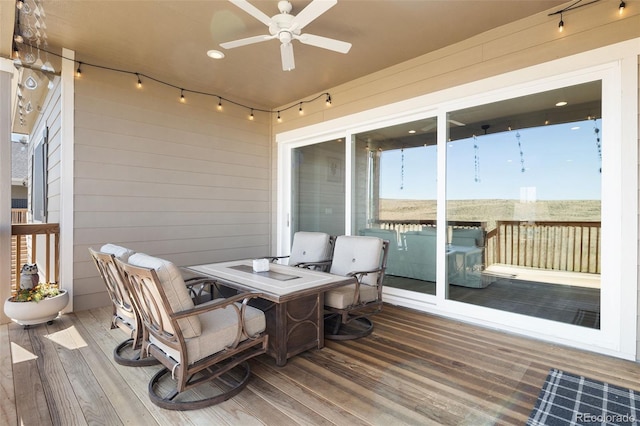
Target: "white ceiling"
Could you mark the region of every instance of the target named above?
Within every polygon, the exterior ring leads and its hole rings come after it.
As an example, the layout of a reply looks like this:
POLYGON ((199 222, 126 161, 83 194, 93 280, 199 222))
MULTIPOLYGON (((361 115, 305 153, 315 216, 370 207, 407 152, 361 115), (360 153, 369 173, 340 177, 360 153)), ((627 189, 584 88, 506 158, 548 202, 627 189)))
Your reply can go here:
MULTIPOLYGON (((181 88, 213 94, 267 108, 283 106, 335 86, 471 37, 477 34, 530 15, 560 7, 564 2, 551 0, 343 0, 305 27, 304 32, 351 42, 353 47, 347 55, 293 42, 296 66, 293 71, 282 71, 278 40, 273 40, 223 51, 227 56, 219 61, 207 57, 206 52, 211 49, 220 49, 219 43, 256 35, 268 34, 266 26, 226 0, 202 1, 179 0, 138 1, 100 0, 37 0, 45 10, 46 32, 50 49, 60 52, 62 47, 74 50, 78 61, 145 74, 181 88)), ((9 58, 13 34, 10 16, 15 10, 15 0, 0 0, 0 55, 9 58)), ((276 0, 249 0, 269 17, 278 13, 276 0)), ((310 0, 292 0, 292 14, 298 14, 310 0)), ((555 26, 554 18, 549 17, 550 26, 555 26)), ((34 6, 36 0, 23 0, 34 6)))

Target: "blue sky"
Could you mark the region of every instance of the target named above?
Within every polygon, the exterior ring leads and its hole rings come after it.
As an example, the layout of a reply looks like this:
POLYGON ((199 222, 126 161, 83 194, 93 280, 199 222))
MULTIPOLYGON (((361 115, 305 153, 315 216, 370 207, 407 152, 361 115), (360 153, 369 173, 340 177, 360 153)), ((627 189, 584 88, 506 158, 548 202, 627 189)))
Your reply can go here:
MULTIPOLYGON (((447 144, 448 183, 447 199, 520 199, 523 188, 539 200, 599 200, 601 196, 601 167, 594 126, 601 128, 601 121, 586 120, 579 122, 538 127, 480 136, 476 138, 478 149, 478 182, 476 182, 474 139, 457 140, 447 144), (521 172, 521 158, 516 133, 519 133, 523 153, 525 172, 521 172)), ((436 146, 404 149, 404 168, 400 149, 383 152, 381 159, 381 180, 380 197, 402 199, 436 199, 436 146)), ((598 135, 602 138, 601 130, 598 135)))

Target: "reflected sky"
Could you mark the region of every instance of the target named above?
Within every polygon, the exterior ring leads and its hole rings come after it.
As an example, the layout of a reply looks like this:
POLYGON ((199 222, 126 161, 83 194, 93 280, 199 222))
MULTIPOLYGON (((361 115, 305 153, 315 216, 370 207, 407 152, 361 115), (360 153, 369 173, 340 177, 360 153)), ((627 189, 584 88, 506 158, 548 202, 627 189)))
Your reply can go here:
MULTIPOLYGON (((453 200, 476 199, 521 199, 524 193, 529 200, 601 200, 601 158, 597 138, 602 139, 601 119, 507 131, 458 140, 447 144, 447 199, 453 200)), ((380 198, 436 200, 436 146, 428 146, 384 151, 381 155, 380 198)))

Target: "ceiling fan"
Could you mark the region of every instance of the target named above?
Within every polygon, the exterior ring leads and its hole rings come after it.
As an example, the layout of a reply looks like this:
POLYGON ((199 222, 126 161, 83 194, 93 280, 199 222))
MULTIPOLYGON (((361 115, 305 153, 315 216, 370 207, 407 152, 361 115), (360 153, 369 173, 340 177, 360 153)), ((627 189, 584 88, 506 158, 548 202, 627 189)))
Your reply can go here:
POLYGON ((311 34, 301 34, 302 29, 311 22, 336 4, 338 0, 314 0, 297 15, 291 15, 292 6, 290 2, 286 0, 278 1, 278 8, 280 13, 270 17, 265 14, 246 0, 228 0, 232 3, 268 26, 270 35, 260 35, 223 43, 219 45, 226 49, 238 47, 274 39, 278 39, 281 43, 281 56, 283 70, 289 71, 295 68, 292 40, 297 40, 304 44, 310 45, 346 54, 351 49, 351 44, 346 42, 311 34))

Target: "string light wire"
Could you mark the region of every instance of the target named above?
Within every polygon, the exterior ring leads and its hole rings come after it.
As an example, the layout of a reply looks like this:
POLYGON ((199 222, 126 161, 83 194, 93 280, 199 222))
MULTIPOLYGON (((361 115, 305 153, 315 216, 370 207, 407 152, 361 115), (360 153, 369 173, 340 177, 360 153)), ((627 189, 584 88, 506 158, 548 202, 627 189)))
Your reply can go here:
MULTIPOLYGON (((242 108, 245 108, 251 111, 275 114, 279 117, 281 113, 299 106, 299 113, 303 113, 302 105, 311 103, 323 97, 328 106, 331 102, 331 95, 327 92, 322 93, 312 98, 297 102, 278 110, 264 109, 250 106, 225 97, 218 94, 184 88, 143 73, 91 63, 78 61, 57 53, 40 48, 40 51, 56 56, 62 59, 74 61, 78 63, 78 68, 76 74, 79 76, 82 72, 80 67, 91 67, 125 74, 129 74, 137 77, 138 87, 142 86, 142 78, 152 81, 165 86, 173 88, 180 91, 180 101, 184 102, 186 92, 188 93, 218 98, 217 110, 222 110, 222 101, 229 103, 242 108)), ((26 43, 23 45, 34 47, 26 43)))

